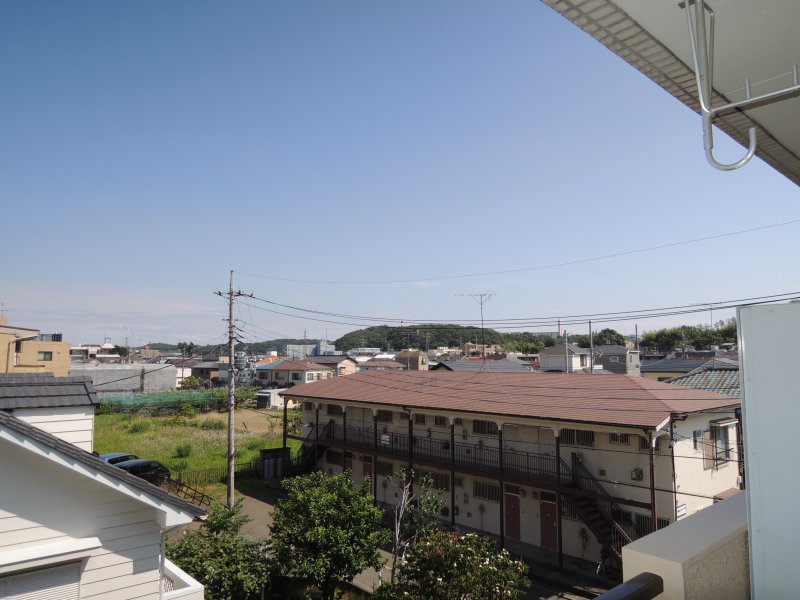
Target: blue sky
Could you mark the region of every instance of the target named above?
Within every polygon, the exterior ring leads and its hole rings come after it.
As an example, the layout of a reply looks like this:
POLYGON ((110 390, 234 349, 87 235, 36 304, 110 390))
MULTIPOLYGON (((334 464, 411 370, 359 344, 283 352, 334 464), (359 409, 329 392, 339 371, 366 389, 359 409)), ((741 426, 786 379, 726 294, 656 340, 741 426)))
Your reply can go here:
MULTIPOLYGON (((699 117, 581 31, 536 0, 407 2, 37 2, 6 0, 0 4, 0 189, 5 248, 0 300, 10 323, 63 333, 70 343, 111 340, 138 345, 150 341, 215 343, 224 341, 226 306, 213 291, 227 288, 231 268, 238 286, 262 299, 327 312, 401 319, 478 320, 478 303, 463 295, 492 290, 496 295, 485 306, 486 319, 552 316, 663 307, 796 291, 800 223, 719 239, 573 265, 478 277, 432 279, 561 263, 800 219, 797 187, 758 160, 733 174, 714 171, 704 161, 699 117), (319 282, 411 281, 404 283, 302 283, 319 282)), ((242 306, 237 313, 247 341, 277 337, 336 337, 355 327, 289 317, 242 306)), ((640 331, 683 322, 709 322, 709 313, 638 322, 640 331)), ((720 159, 738 158, 741 150, 718 134, 720 159)), ((626 324, 606 324, 632 334, 634 321, 626 324)))

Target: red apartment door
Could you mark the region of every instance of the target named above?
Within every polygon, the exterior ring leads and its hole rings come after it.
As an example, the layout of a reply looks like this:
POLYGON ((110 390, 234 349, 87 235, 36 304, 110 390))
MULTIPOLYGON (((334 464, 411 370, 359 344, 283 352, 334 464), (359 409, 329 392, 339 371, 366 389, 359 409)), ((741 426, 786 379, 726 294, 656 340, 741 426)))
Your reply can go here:
POLYGON ((554 550, 558 550, 557 537, 557 520, 556 503, 543 501, 540 504, 541 526, 541 546, 548 549, 554 550))
POLYGON ((520 499, 518 494, 515 494, 507 490, 505 494, 505 535, 510 538, 516 539, 520 539, 520 499))

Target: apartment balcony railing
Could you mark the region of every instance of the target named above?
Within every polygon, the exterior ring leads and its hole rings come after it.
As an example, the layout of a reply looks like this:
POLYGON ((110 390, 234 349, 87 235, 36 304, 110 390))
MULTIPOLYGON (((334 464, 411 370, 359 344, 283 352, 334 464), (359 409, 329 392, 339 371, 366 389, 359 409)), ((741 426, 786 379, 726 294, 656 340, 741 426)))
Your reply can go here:
MULTIPOLYGON (((504 449, 501 457, 499 448, 480 443, 455 442, 451 452, 451 441, 421 435, 412 436, 411 453, 414 461, 449 468, 452 460, 456 469, 489 474, 496 477, 502 468, 502 473, 510 479, 531 479, 556 484, 557 477, 555 457, 531 452, 504 449)), ((382 430, 380 425, 377 432, 371 427, 345 427, 330 420, 320 432, 319 441, 323 443, 334 443, 338 446, 377 452, 383 455, 405 459, 409 456, 409 435, 382 430)), ((572 481, 572 475, 568 465, 562 461, 561 470, 562 480, 566 486, 572 481)), ((310 440, 315 439, 312 433, 305 439, 310 440)))

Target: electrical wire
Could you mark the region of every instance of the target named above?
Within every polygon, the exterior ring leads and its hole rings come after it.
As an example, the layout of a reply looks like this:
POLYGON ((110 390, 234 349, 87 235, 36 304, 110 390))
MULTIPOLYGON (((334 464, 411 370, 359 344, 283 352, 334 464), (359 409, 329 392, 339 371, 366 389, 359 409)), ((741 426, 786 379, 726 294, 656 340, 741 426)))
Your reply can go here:
POLYGON ((396 280, 306 280, 236 271, 240 275, 293 283, 329 285, 385 285, 437 281, 519 273, 550 269, 594 262, 679 246, 713 240, 786 226, 800 223, 800 218, 787 221, 735 231, 661 244, 648 247, 624 251, 591 257, 548 264, 493 271, 396 280))

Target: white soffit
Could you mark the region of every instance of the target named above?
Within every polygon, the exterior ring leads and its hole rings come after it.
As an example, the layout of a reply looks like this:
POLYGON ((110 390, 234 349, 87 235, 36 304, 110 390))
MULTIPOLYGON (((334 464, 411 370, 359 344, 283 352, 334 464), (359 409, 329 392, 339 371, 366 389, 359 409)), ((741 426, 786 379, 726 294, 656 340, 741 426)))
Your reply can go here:
MULTIPOLYGON (((675 0, 541 0, 595 38, 698 113, 697 92, 685 12, 675 0)), ((792 65, 800 62, 800 0, 709 0, 705 3, 716 15, 713 83, 715 92, 713 106, 744 99, 744 80, 750 78, 753 96, 785 88, 792 84, 792 65)), ((716 125, 746 147, 748 128, 754 125, 758 128, 758 156, 800 186, 800 98, 794 98, 769 105, 728 115, 715 120, 716 125)), ((698 160, 703 156, 701 122, 698 116, 697 140, 698 160)))

